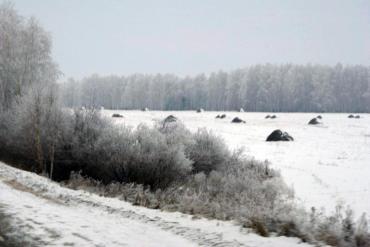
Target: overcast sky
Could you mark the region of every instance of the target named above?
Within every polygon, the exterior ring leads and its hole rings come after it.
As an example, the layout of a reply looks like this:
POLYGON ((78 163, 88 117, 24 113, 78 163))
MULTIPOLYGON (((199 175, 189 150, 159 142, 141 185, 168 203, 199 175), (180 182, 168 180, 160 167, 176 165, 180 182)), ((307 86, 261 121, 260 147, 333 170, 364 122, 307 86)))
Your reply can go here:
POLYGON ((79 78, 95 73, 104 75, 111 74, 127 75, 138 72, 145 73, 174 73, 180 75, 192 75, 203 72, 235 69, 258 63, 316 63, 333 65, 337 63, 370 65, 370 0, 184 0, 180 1, 174 0, 127 0, 14 0, 15 7, 21 15, 37 17, 43 27, 52 33, 53 41, 53 54, 65 76, 79 78))

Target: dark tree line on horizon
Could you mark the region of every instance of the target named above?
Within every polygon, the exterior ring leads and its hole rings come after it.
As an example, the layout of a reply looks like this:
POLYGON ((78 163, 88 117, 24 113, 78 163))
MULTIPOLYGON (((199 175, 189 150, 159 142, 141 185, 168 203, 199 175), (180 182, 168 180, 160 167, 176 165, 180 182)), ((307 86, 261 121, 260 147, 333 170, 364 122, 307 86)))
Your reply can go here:
POLYGON ((146 107, 155 110, 193 110, 199 108, 210 110, 228 111, 243 109, 247 111, 292 112, 370 112, 370 67, 359 65, 350 65, 346 66, 339 64, 334 66, 314 65, 295 65, 291 64, 279 65, 266 64, 253 66, 228 72, 221 71, 207 75, 202 74, 191 77, 180 77, 170 74, 158 74, 154 75, 138 74, 127 76, 105 76, 93 75, 78 81, 71 79, 61 85, 63 103, 68 107, 103 107, 109 109, 140 109, 146 107))

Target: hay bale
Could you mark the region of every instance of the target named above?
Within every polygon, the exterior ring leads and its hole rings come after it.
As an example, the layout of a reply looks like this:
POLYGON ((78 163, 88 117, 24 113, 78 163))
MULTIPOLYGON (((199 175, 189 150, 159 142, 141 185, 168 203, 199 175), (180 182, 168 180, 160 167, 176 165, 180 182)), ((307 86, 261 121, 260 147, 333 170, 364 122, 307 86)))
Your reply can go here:
POLYGON ((226 114, 221 114, 223 115, 217 115, 216 118, 222 119, 226 118, 226 114))
POLYGON ((178 120, 178 118, 174 117, 176 116, 170 115, 166 117, 163 121, 163 123, 168 123, 177 122, 178 120))
POLYGON ((176 117, 174 115, 170 115, 168 116, 160 122, 158 123, 162 124, 159 126, 162 133, 169 133, 181 126, 182 126, 182 124, 180 120, 176 117))
POLYGON ((292 141, 295 139, 291 136, 286 132, 284 132, 279 129, 278 129, 276 130, 275 130, 267 137, 266 141, 292 141))
POLYGON ((319 122, 317 118, 315 118, 311 119, 308 123, 310 125, 316 125, 322 123, 320 122, 319 122))
POLYGON ((235 123, 247 123, 245 121, 237 117, 236 117, 230 122, 235 123))
POLYGON ((114 118, 123 118, 123 115, 116 113, 115 113, 111 116, 114 118))

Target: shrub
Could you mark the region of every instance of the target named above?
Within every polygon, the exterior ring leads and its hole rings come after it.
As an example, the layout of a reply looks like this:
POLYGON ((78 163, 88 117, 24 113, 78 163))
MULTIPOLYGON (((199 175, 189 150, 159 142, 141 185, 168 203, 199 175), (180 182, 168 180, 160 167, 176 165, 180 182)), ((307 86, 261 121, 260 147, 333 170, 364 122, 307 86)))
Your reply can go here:
POLYGON ((264 222, 257 218, 252 218, 249 225, 245 225, 248 227, 252 228, 255 232, 261 236, 266 237, 270 236, 269 235, 269 233, 267 227, 266 227, 264 222))
POLYGON ((99 121, 95 121, 95 113, 89 113, 93 116, 85 115, 77 115, 75 121, 74 134, 73 157, 82 163, 82 173, 107 183, 114 181, 129 183, 136 183, 146 185, 153 189, 166 187, 173 182, 182 180, 191 170, 191 161, 185 156, 183 145, 177 140, 170 140, 169 135, 165 135, 155 128, 150 128, 144 125, 139 126, 136 130, 130 128, 113 126, 109 122, 99 121), (82 121, 81 122, 80 118, 88 119, 82 121))
POLYGON ((183 123, 179 121, 173 122, 168 122, 166 123, 164 119, 163 121, 157 121, 155 124, 155 129, 156 129, 166 137, 166 140, 169 145, 179 145, 184 146, 181 148, 185 148, 185 147, 194 143, 194 139, 192 136, 191 132, 185 127, 183 123))
POLYGON ((218 170, 223 165, 230 155, 230 153, 225 144, 223 140, 219 137, 217 137, 210 132, 205 129, 201 129, 192 136, 194 142, 189 143, 186 147, 186 153, 189 158, 193 161, 193 172, 196 173, 203 172, 209 174, 213 170, 218 170))
POLYGON ((183 151, 183 146, 172 143, 168 143, 165 135, 161 134, 158 130, 149 128, 146 126, 140 125, 134 134, 134 141, 131 154, 127 154, 127 156, 121 158, 127 159, 120 168, 125 182, 133 182, 151 186, 153 188, 164 188, 173 182, 183 179, 191 170, 191 161, 187 159, 183 151))
POLYGON ((368 221, 366 217, 366 213, 362 214, 358 222, 357 221, 357 225, 355 233, 355 238, 356 246, 361 247, 370 246, 370 235, 368 227, 368 221))
POLYGON ((94 157, 94 153, 98 147, 98 143, 100 139, 108 130, 114 127, 107 119, 100 116, 100 112, 94 109, 90 110, 82 109, 76 109, 73 116, 71 126, 71 136, 68 137, 71 138, 72 150, 72 154, 75 159, 82 161, 90 162, 90 156, 94 157))

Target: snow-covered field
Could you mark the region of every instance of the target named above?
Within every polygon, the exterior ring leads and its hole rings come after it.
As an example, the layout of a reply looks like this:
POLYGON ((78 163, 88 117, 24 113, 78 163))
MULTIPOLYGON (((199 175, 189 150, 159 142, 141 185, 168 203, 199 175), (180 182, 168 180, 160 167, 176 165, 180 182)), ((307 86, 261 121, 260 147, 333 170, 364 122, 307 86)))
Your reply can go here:
MULTIPOLYGON (((10 167, 0 162, 0 215, 6 215, 15 231, 16 237, 32 242, 37 246, 251 246, 277 246, 308 246, 296 238, 276 237, 263 238, 246 229, 229 222, 203 219, 194 219, 189 215, 178 213, 171 213, 134 206, 116 198, 107 198, 86 192, 67 189, 43 177, 10 167)), ((330 211, 340 202, 350 205, 358 215, 362 212, 370 213, 370 122, 370 114, 362 114, 360 119, 348 119, 346 114, 323 114, 323 124, 319 126, 310 126, 306 123, 317 114, 279 113, 277 119, 265 119, 265 113, 248 113, 226 112, 228 118, 220 120, 214 117, 222 112, 209 112, 197 113, 193 112, 129 111, 106 111, 102 113, 109 117, 114 113, 121 113, 125 118, 114 118, 115 124, 123 124, 135 127, 141 123, 153 125, 156 120, 160 120, 171 114, 176 116, 192 131, 205 127, 220 135, 232 149, 244 148, 246 154, 259 160, 269 160, 273 167, 280 170, 287 183, 293 186, 299 199, 306 206, 323 207, 330 211), (295 138, 295 142, 265 142, 266 137, 276 128, 286 131, 295 138), (245 120, 246 124, 231 124, 231 119, 236 116, 245 120)), ((5 237, 0 235, 0 247, 5 237)))
MULTIPOLYGON (((118 246, 146 247, 201 246, 220 246, 277 247, 310 246, 302 243, 297 238, 277 237, 266 238, 258 236, 247 229, 239 227, 231 222, 225 222, 214 220, 194 219, 189 215, 178 213, 171 213, 134 206, 124 201, 114 198, 106 198, 83 191, 77 191, 64 188, 58 184, 38 175, 13 168, 0 162, 0 212, 8 217, 12 228, 16 230, 13 237, 27 241, 26 245, 20 246, 107 246, 111 247, 118 246)), ((0 247, 3 243, 7 236, 1 236, 0 228, 0 247)), ((0 227, 2 220, 0 217, 0 227)))
POLYGON ((212 112, 197 113, 193 111, 166 112, 162 111, 114 111, 104 110, 104 114, 109 117, 114 113, 121 113, 125 118, 115 118, 116 124, 125 124, 131 126, 136 126, 141 123, 152 125, 155 120, 160 120, 171 114, 179 118, 192 131, 205 127, 220 135, 232 149, 243 147, 246 154, 260 160, 269 160, 273 167, 280 170, 287 183, 294 187, 297 197, 308 207, 326 208, 327 212, 333 210, 338 203, 348 204, 354 209, 357 216, 363 212, 370 213, 370 114, 362 114, 360 119, 347 119, 348 114, 333 114, 327 113, 321 114, 323 118, 323 124, 318 126, 307 126, 309 120, 319 114, 313 113, 278 113, 276 119, 265 119, 266 113, 212 112), (266 137, 275 129, 282 129, 294 137, 295 142, 265 142, 266 137), (245 120, 246 124, 230 124, 231 119, 237 116, 245 120), (227 113, 227 119, 215 119, 215 116, 222 113, 227 113))

